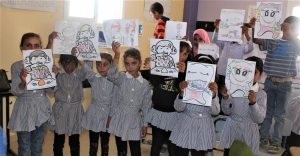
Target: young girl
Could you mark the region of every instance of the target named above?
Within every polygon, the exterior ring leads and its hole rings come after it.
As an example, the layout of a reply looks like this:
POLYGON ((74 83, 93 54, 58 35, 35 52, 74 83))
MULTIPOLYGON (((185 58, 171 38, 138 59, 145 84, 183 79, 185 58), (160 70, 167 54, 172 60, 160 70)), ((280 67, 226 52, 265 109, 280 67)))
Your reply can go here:
POLYGON ((198 29, 194 31, 193 36, 193 55, 192 55, 193 57, 192 58, 198 54, 198 47, 200 43, 205 44, 210 44, 210 39, 207 33, 204 29, 198 29))
POLYGON ((85 65, 79 69, 77 69, 79 62, 76 56, 70 55, 61 55, 59 61, 64 70, 58 74, 57 79, 57 84, 55 94, 55 102, 53 106, 53 116, 55 121, 55 125, 51 125, 54 131, 54 139, 53 150, 55 156, 63 156, 63 149, 65 141, 65 134, 69 135, 69 142, 71 154, 72 156, 76 156, 80 154, 80 150, 79 135, 82 131, 81 122, 81 118, 83 114, 83 107, 81 103, 83 95, 83 91, 82 82, 86 77, 86 72, 88 71, 88 67, 85 65))
MULTIPOLYGON (((178 119, 180 119, 175 125, 171 134, 170 138, 171 142, 175 145, 175 155, 182 156, 188 156, 190 150, 192 156, 205 156, 209 149, 213 149, 215 142, 215 132, 213 123, 213 119, 211 115, 218 115, 220 108, 218 97, 216 95, 218 88, 216 83, 210 83, 209 87, 212 92, 213 97, 212 104, 210 107, 192 104, 182 102, 183 90, 187 87, 188 83, 187 81, 183 81, 178 85, 181 91, 178 97, 175 101, 174 108, 179 112, 178 119)), ((205 55, 198 55, 197 62, 214 64, 216 62, 209 57, 205 55)))
POLYGON ((229 156, 229 149, 232 144, 235 140, 239 140, 245 142, 249 146, 252 151, 254 155, 258 156, 259 148, 259 131, 258 124, 263 122, 266 114, 266 103, 267 99, 266 92, 259 88, 257 81, 260 77, 263 70, 263 63, 261 59, 254 56, 246 59, 246 60, 256 62, 256 67, 255 71, 253 88, 249 93, 248 98, 238 97, 234 98, 228 95, 226 87, 221 92, 223 98, 221 104, 222 109, 225 114, 229 116, 226 121, 222 131, 221 138, 221 144, 225 149, 224 156, 229 156))
MULTIPOLYGON (((90 156, 97 156, 99 135, 100 135, 101 139, 101 156, 108 156, 109 148, 109 137, 110 135, 107 130, 108 123, 111 117, 111 108, 113 96, 113 91, 114 87, 113 83, 107 80, 107 74, 110 67, 113 62, 111 54, 105 53, 101 53, 101 61, 96 61, 96 66, 98 73, 96 74, 92 71, 88 74, 87 78, 92 88, 92 99, 87 111, 83 117, 82 124, 83 128, 89 129, 90 147, 90 156)), ((112 46, 115 52, 115 57, 120 54, 118 50, 121 44, 114 42, 112 46)))
MULTIPOLYGON (((50 102, 46 95, 46 91, 50 91, 53 89, 26 90, 26 80, 27 72, 23 65, 23 61, 18 61, 11 65, 12 77, 11 92, 16 96, 16 100, 8 126, 8 128, 17 132, 18 142, 18 155, 21 156, 28 156, 26 155, 38 156, 42 155, 42 146, 44 139, 46 123, 50 118, 51 110, 50 102)), ((39 35, 34 33, 27 33, 22 36, 20 47, 21 50, 28 50, 41 49, 42 47, 41 39, 39 35)), ((49 42, 53 39, 49 36, 49 42)))
POLYGON ((163 16, 164 10, 163 5, 158 2, 156 2, 152 4, 150 8, 150 12, 152 16, 156 21, 157 19, 157 24, 154 31, 154 38, 159 39, 164 39, 165 33, 166 22, 169 20, 171 20, 167 17, 163 16))
MULTIPOLYGON (((168 149, 169 153, 172 153, 172 149, 170 145, 169 137, 177 120, 177 116, 178 114, 174 108, 174 102, 179 92, 178 84, 185 78, 185 63, 188 57, 188 52, 190 51, 190 47, 188 43, 184 41, 180 41, 180 50, 179 63, 177 63, 177 68, 178 66, 180 72, 178 78, 162 76, 152 75, 150 74, 150 70, 148 70, 145 76, 150 81, 153 88, 153 94, 152 98, 153 106, 150 110, 146 118, 147 122, 151 123, 152 127, 152 137, 151 156, 159 156, 161 148, 164 143, 168 143, 168 149)), ((145 61, 145 69, 149 69, 150 61, 145 61)))
POLYGON ((140 139, 146 136, 147 128, 147 123, 144 118, 147 114, 152 102, 151 101, 151 89, 148 81, 144 79, 141 75, 139 71, 141 64, 141 56, 139 50, 133 48, 127 50, 123 55, 126 73, 119 72, 117 66, 113 65, 109 70, 108 75, 108 79, 112 82, 118 87, 114 97, 115 99, 113 103, 114 105, 112 116, 109 126, 109 132, 115 134, 118 152, 118 156, 123 156, 127 154, 127 141, 129 142, 131 154, 133 156, 141 156, 140 139))

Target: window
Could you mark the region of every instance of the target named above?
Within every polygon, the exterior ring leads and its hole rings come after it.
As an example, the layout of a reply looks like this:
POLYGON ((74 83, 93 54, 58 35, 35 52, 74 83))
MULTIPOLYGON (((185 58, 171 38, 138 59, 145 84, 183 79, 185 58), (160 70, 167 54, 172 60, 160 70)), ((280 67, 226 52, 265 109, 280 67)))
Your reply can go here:
POLYGON ((111 19, 121 19, 123 16, 123 0, 67 0, 69 1, 65 1, 65 17, 68 19, 72 18, 83 19, 94 19, 99 23, 103 23, 104 20, 111 19))
MULTIPOLYGON (((300 18, 300 6, 295 6, 297 7, 293 7, 292 15, 295 16, 296 16, 300 18)), ((300 39, 300 35, 297 37, 300 39)), ((300 32, 298 33, 300 34, 300 32)))

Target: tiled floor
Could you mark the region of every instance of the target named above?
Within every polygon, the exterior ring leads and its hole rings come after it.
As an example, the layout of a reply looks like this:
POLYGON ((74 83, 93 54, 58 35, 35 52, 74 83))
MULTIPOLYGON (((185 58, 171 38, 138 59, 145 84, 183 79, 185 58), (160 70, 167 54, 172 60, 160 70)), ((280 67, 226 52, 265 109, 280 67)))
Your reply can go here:
MULTIPOLYGON (((53 154, 52 147, 53 149, 53 134, 51 131, 47 131, 44 144, 43 147, 43 152, 42 156, 52 156, 53 154)), ((81 156, 88 156, 89 148, 89 143, 88 132, 86 131, 84 131, 80 137, 81 150, 80 151, 81 156)), ((110 144, 109 155, 112 156, 117 156, 115 141, 114 137, 112 136, 111 135, 110 144)), ((150 154, 150 145, 146 144, 142 144, 142 155, 145 156, 149 156, 150 154)), ((17 141, 15 136, 12 136, 11 139, 11 147, 14 152, 17 152, 17 141)), ((69 156, 70 154, 68 143, 68 139, 66 139, 65 147, 64 150, 64 154, 65 156, 69 156)), ((280 156, 281 154, 274 155, 270 155, 262 151, 261 152, 259 156, 280 156)), ((214 151, 214 156, 222 156, 222 152, 220 151, 214 151)), ((165 153, 163 154, 160 155, 162 156, 166 156, 169 154, 165 153)), ((151 136, 147 136, 147 140, 151 138, 151 136)), ((97 154, 100 155, 100 153, 97 154)))

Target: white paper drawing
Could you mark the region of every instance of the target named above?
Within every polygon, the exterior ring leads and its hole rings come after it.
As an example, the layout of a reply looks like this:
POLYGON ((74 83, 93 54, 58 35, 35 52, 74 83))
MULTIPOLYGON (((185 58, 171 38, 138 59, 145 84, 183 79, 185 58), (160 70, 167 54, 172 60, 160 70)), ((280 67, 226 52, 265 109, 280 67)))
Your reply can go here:
POLYGON ((23 59, 24 67, 27 71, 28 73, 26 78, 27 90, 33 90, 47 88, 51 87, 56 86, 56 82, 55 75, 52 71, 53 64, 53 60, 52 53, 51 49, 43 49, 39 50, 24 50, 23 53, 23 59))
POLYGON ((151 74, 165 76, 178 77, 178 69, 176 65, 179 61, 179 51, 180 41, 178 40, 155 39, 154 39, 150 39, 151 63, 151 74))
POLYGON ((227 65, 225 83, 230 95, 233 97, 247 97, 248 95, 249 89, 250 91, 253 85, 253 80, 255 72, 255 67, 256 63, 255 62, 242 60, 236 59, 228 59, 228 63, 227 65))
POLYGON ((229 41, 241 42, 242 33, 242 29, 241 27, 243 24, 245 14, 245 10, 224 9, 223 9, 222 8, 220 18, 221 20, 219 28, 218 39, 218 40, 229 41))
POLYGON ((188 81, 188 86, 184 91, 183 100, 184 102, 199 105, 207 106, 211 106, 212 98, 212 93, 208 86, 210 82, 214 82, 215 78, 216 69, 216 65, 214 64, 209 64, 194 62, 188 62, 187 64, 186 81, 188 81))
POLYGON ((256 38, 269 39, 273 39, 280 38, 281 30, 281 25, 280 27, 281 22, 282 12, 282 2, 257 2, 257 12, 256 17, 255 30, 254 37, 256 38))
POLYGON ((177 39, 179 40, 186 36, 187 24, 187 22, 168 21, 167 20, 166 26, 165 39, 177 39))
POLYGON ((138 45, 139 25, 139 21, 136 19, 127 20, 119 19, 115 19, 111 20, 107 20, 103 22, 103 31, 105 39, 106 42, 108 46, 111 46, 111 43, 114 41, 120 42, 122 46, 129 47, 137 47, 138 45))
POLYGON ((210 44, 199 44, 198 49, 198 54, 203 54, 210 55, 215 58, 219 58, 219 48, 216 44, 212 43, 210 44))

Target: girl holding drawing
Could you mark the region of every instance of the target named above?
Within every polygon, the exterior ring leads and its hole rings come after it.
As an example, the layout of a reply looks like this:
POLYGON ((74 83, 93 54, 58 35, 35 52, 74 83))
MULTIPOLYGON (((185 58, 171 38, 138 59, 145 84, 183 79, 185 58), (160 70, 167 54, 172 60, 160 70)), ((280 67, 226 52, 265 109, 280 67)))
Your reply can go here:
MULTIPOLYGON (((16 96, 16 100, 8 126, 8 128, 17 132, 18 142, 18 156, 25 156, 29 155, 36 156, 40 156, 42 152, 42 147, 44 139, 46 125, 47 121, 49 121, 51 113, 51 108, 49 100, 46 95, 46 91, 50 91, 53 89, 26 90, 26 82, 27 70, 24 68, 23 61, 18 61, 11 65, 12 77, 11 92, 16 96)), ((29 50, 42 49, 42 45, 40 35, 33 33, 27 33, 22 36, 20 46, 20 50, 29 50)), ((54 39, 50 37, 49 42, 54 39)))
POLYGON ((263 63, 261 59, 257 57, 253 56, 246 59, 246 60, 256 62, 256 66, 252 90, 249 91, 248 98, 238 97, 233 98, 228 93, 226 87, 221 92, 223 98, 221 104, 222 109, 225 114, 229 116, 226 121, 222 131, 221 138, 221 144, 225 149, 224 156, 228 156, 230 147, 234 141, 234 140, 238 140, 242 141, 248 145, 253 153, 253 154, 257 156, 259 151, 259 131, 258 124, 263 122, 266 114, 266 105, 267 99, 266 92, 259 88, 258 81, 263 71, 263 63))
MULTIPOLYGON (((183 102, 182 100, 185 88, 189 85, 187 81, 182 81, 179 85, 180 91, 179 95, 174 103, 174 108, 179 112, 178 119, 181 119, 176 122, 169 139, 175 147, 175 156, 188 156, 190 150, 192 156, 205 156, 209 150, 213 149, 215 142, 215 132, 212 115, 218 115, 220 110, 219 100, 217 96, 218 87, 216 83, 210 83, 208 86, 212 93, 212 106, 197 105, 183 102)), ((213 64, 215 63, 213 59, 204 55, 197 57, 197 62, 203 62, 213 64)))
POLYGON ((198 54, 198 48, 199 44, 210 44, 210 39, 207 32, 203 29, 198 29, 194 31, 193 34, 193 50, 192 57, 193 55, 192 59, 193 58, 198 54))
POLYGON ((118 70, 117 64, 112 65, 109 70, 107 76, 109 81, 111 81, 117 88, 114 95, 113 106, 113 111, 109 125, 108 131, 116 136, 116 140, 118 153, 118 156, 123 156, 127 155, 127 141, 129 142, 130 150, 132 156, 140 156, 141 154, 140 140, 146 136, 147 128, 147 123, 145 119, 152 104, 151 99, 151 88, 149 82, 142 77, 140 72, 139 72, 141 64, 141 58, 140 51, 136 49, 132 48, 127 50, 126 50, 123 56, 126 70, 126 73, 120 72, 118 70))

